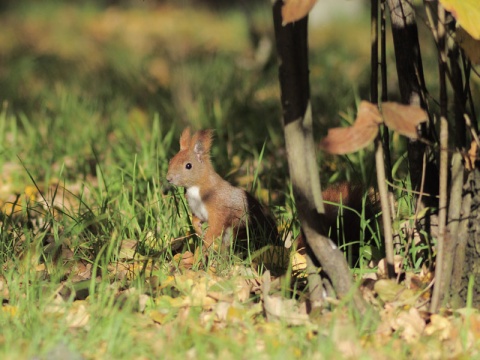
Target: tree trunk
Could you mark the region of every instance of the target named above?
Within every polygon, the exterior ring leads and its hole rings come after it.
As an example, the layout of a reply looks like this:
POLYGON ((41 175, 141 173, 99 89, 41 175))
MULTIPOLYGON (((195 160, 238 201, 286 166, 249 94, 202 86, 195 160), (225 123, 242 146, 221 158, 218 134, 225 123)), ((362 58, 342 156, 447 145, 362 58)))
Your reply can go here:
POLYGON ((468 304, 476 308, 480 307, 480 207, 477 205, 480 204, 480 171, 477 169, 469 173, 464 190, 462 212, 463 213, 458 226, 458 232, 455 234, 456 238, 456 243, 454 265, 451 284, 451 292, 450 305, 456 308, 463 307, 468 304))
MULTIPOLYGON (((426 92, 420 48, 418 37, 418 30, 415 17, 415 12, 409 0, 387 0, 390 11, 392 30, 396 61, 397 73, 401 98, 403 103, 419 106, 426 109, 426 101, 425 96, 426 92)), ((438 194, 438 171, 435 165, 427 159, 427 167, 424 190, 419 188, 422 181, 424 154, 426 151, 426 146, 422 143, 418 141, 409 141, 408 146, 408 156, 412 189, 415 191, 423 190, 424 192, 433 196, 424 199, 434 199, 434 195, 438 194)), ((421 126, 421 136, 428 139, 432 137, 425 125, 421 126)))
POLYGON ((273 14, 277 51, 279 58, 279 77, 281 89, 281 101, 283 110, 284 132, 290 173, 298 215, 307 244, 327 275, 330 279, 336 292, 339 297, 352 296, 356 307, 359 311, 364 312, 365 304, 358 290, 353 290, 353 281, 345 258, 340 250, 332 247, 330 241, 325 235, 323 223, 323 205, 313 137, 312 120, 310 101, 309 71, 308 62, 308 16, 294 23, 283 26, 282 21, 281 9, 283 4, 282 0, 277 0, 273 6, 273 14))

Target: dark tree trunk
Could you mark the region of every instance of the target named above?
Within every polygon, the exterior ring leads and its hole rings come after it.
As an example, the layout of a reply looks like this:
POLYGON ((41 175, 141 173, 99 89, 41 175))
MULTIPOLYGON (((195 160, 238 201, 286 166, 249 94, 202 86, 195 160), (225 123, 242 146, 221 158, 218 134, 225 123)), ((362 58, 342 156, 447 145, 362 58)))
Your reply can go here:
MULTIPOLYGON (((452 157, 452 164, 449 214, 448 218, 449 240, 451 244, 450 255, 446 254, 445 269, 445 291, 446 295, 444 303, 457 307, 464 307, 467 303, 467 298, 471 297, 472 305, 476 307, 480 306, 480 292, 478 292, 480 281, 480 214, 479 210, 480 200, 480 179, 478 170, 466 172, 465 163, 461 153, 457 152, 452 157)), ((454 121, 455 146, 458 151, 465 151, 467 147, 467 128, 464 115, 468 113, 466 108, 467 96, 469 92, 469 73, 464 66, 465 74, 463 74, 460 66, 461 60, 460 51, 457 44, 453 44, 450 48, 448 53, 451 85, 453 89, 453 96, 455 123, 454 121), (464 87, 463 76, 465 76, 466 89, 464 87)), ((455 23, 451 22, 451 29, 455 29, 455 23)))
POLYGON ((455 236, 454 261, 454 267, 452 273, 452 279, 450 287, 450 296, 449 301, 451 306, 457 308, 466 306, 470 296, 472 306, 476 308, 480 308, 480 205, 480 172, 478 169, 469 173, 463 193, 462 211, 463 213, 460 219, 457 232, 450 236, 455 236))
MULTIPOLYGON (((426 96, 425 83, 417 27, 414 10, 408 0, 387 0, 390 11, 393 40, 395 52, 397 72, 400 92, 402 103, 420 106, 425 109, 426 107, 426 96)), ((419 192, 422 179, 424 155, 426 151, 426 146, 422 143, 418 141, 409 141, 408 146, 408 156, 412 189, 419 192)), ((427 167, 424 191, 425 193, 434 195, 438 194, 438 171, 431 159, 427 159, 427 167)), ((426 125, 421 127, 421 136, 428 139, 433 138, 426 125)))
POLYGON ((358 291, 352 291, 353 281, 346 261, 340 250, 332 248, 329 240, 325 235, 323 223, 323 205, 314 145, 310 101, 309 71, 308 60, 308 16, 294 23, 283 26, 281 11, 283 2, 279 0, 273 4, 273 14, 277 51, 279 58, 279 77, 281 89, 281 100, 283 111, 284 129, 289 168, 298 214, 306 241, 314 257, 312 263, 318 261, 331 281, 338 296, 343 298, 348 294, 352 294, 355 305, 362 313, 365 309, 365 304, 358 291))

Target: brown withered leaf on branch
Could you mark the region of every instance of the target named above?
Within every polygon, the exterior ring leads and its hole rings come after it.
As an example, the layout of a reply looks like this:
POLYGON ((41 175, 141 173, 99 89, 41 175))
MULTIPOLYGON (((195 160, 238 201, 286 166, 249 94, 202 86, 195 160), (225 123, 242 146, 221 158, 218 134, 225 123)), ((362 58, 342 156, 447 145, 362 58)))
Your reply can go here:
POLYGON ((307 15, 316 3, 316 0, 283 0, 284 4, 282 7, 282 24, 283 26, 301 19, 307 15))
POLYGON ((386 102, 382 104, 382 111, 384 123, 389 129, 397 132, 402 135, 416 140, 418 137, 417 126, 421 123, 427 121, 428 117, 427 113, 420 107, 409 105, 405 105, 393 102, 386 102))
POLYGON ((467 56, 473 64, 480 65, 480 39, 476 39, 472 37, 469 33, 464 30, 463 28, 459 27, 456 31, 455 41, 461 46, 467 56))
POLYGON ((466 170, 471 171, 475 170, 475 165, 477 158, 478 145, 477 145, 476 141, 472 141, 471 144, 470 151, 469 149, 468 154, 463 154, 463 157, 465 162, 465 166, 466 170))
POLYGON ((321 140, 320 145, 320 149, 336 155, 351 153, 362 149, 372 143, 379 132, 378 125, 382 123, 382 118, 378 110, 376 105, 366 101, 362 101, 360 104, 357 115, 353 126, 344 128, 335 128, 329 129, 327 137, 321 140))

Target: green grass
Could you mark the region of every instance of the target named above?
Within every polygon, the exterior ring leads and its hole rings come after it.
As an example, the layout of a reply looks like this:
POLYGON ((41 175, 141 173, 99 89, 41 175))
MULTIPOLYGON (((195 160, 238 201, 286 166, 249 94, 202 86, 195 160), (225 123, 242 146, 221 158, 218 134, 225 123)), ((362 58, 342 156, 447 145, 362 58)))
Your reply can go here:
MULTIPOLYGON (((157 10, 149 4, 106 9, 96 6, 57 2, 42 4, 28 1, 28 6, 11 4, 10 10, 0 13, 0 84, 0 285, 0 359, 62 358, 118 359, 242 358, 349 357, 350 351, 365 357, 387 355, 399 346, 400 339, 390 339, 384 343, 370 339, 375 323, 368 317, 359 321, 346 305, 305 325, 291 326, 284 322, 266 322, 261 305, 259 290, 253 286, 242 299, 245 279, 254 282, 259 276, 254 270, 258 259, 211 254, 208 262, 197 259, 191 272, 182 267, 181 254, 195 251, 198 241, 192 233, 187 206, 181 189, 172 189, 165 180, 169 160, 178 149, 178 136, 185 126, 216 129, 212 160, 217 170, 230 181, 249 190, 272 209, 284 237, 291 231, 296 237, 299 226, 284 152, 276 57, 259 67, 244 65, 253 59, 254 46, 250 43, 247 18, 237 8, 217 14, 206 9, 168 5, 157 10)), ((353 122, 357 100, 367 98, 369 41, 368 23, 361 19, 338 27, 331 25, 312 31, 312 93, 318 138, 327 125, 353 122), (354 28, 358 38, 347 40, 354 28)), ((335 158, 322 155, 322 184, 354 179, 372 184, 371 151, 367 150, 348 157, 335 158)), ((302 300, 305 296, 305 281, 290 269, 274 291, 302 300)), ((259 8, 252 13, 252 28, 271 39, 270 8, 259 8)), ((381 247, 379 236, 370 240, 359 234, 365 252, 381 247)), ((376 224, 364 218, 365 206, 359 213, 363 230, 376 224)), ((357 272, 367 271, 366 263, 376 257, 366 254, 357 272)), ((423 259, 411 257, 415 270, 423 259)), ((407 359, 409 350, 401 350, 407 359)))

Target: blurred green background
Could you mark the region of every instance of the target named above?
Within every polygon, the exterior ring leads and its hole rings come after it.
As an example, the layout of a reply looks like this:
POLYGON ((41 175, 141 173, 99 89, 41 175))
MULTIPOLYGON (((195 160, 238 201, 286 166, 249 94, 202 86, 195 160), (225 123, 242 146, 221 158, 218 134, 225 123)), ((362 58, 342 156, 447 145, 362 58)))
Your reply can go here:
MULTIPOLYGON (((215 164, 224 175, 234 172, 236 167, 259 152, 266 140, 266 156, 274 161, 272 168, 278 170, 283 183, 285 171, 280 149, 283 143, 276 58, 269 1, 239 1, 226 3, 219 1, 139 1, 3 1, 0 14, 0 98, 4 110, 21 124, 27 122, 43 130, 45 138, 41 147, 29 152, 29 144, 25 144, 19 156, 35 168, 35 156, 50 156, 54 162, 83 150, 82 158, 75 162, 72 172, 89 173, 92 162, 92 146, 103 158, 118 141, 130 143, 132 152, 150 135, 153 122, 156 116, 164 133, 174 125, 176 135, 188 124, 196 128, 210 127, 216 129, 217 145, 214 150, 215 164)), ((314 115, 319 137, 327 132, 326 126, 340 125, 342 118, 351 120, 357 100, 368 98, 369 70, 369 29, 368 10, 361 2, 340 1, 337 6, 321 8, 311 21, 311 83, 314 115)), ((338 165, 327 162, 325 180, 337 169, 338 165)), ((347 171, 339 177, 350 177, 347 171)), ((177 149, 174 143, 170 155, 177 149)), ((2 150, 8 152, 6 144, 2 150)))

